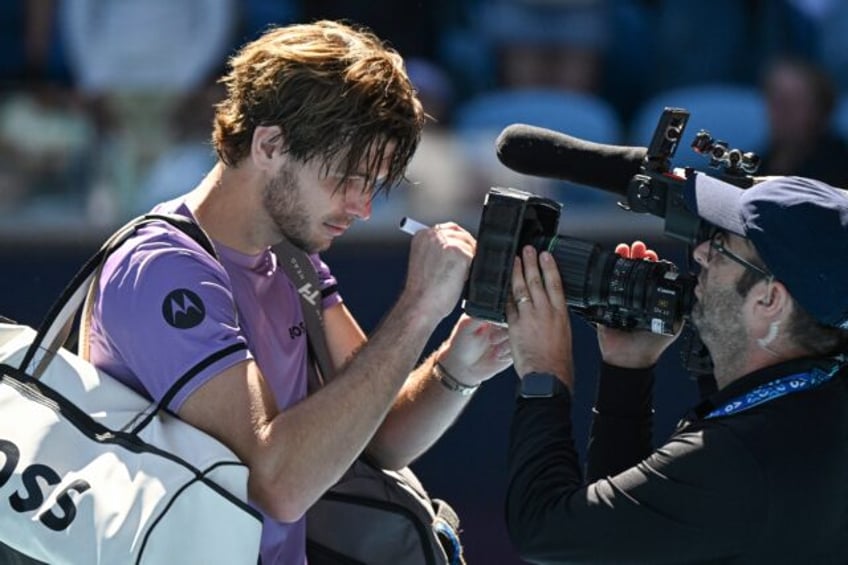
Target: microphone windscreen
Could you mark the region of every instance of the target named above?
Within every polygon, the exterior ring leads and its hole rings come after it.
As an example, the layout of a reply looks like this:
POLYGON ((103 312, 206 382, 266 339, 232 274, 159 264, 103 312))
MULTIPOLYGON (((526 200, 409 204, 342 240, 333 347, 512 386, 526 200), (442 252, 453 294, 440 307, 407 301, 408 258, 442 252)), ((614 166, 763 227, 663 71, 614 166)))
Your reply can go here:
POLYGON ((625 196, 630 179, 639 172, 647 151, 645 147, 618 146, 591 142, 548 129, 522 124, 513 124, 504 129, 496 141, 497 158, 506 166, 514 171, 532 176, 559 179, 593 187, 625 196))

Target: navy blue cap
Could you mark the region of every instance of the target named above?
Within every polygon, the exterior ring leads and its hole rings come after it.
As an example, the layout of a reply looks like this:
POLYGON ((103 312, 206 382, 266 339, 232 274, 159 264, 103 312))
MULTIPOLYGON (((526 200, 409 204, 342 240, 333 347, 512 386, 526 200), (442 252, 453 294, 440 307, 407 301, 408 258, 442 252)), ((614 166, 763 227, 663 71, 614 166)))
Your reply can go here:
POLYGON ((822 324, 848 329, 848 192, 809 178, 785 176, 768 178, 746 190, 697 171, 687 179, 684 196, 687 207, 702 219, 720 228, 750 240, 769 271, 784 284, 797 302, 822 324))

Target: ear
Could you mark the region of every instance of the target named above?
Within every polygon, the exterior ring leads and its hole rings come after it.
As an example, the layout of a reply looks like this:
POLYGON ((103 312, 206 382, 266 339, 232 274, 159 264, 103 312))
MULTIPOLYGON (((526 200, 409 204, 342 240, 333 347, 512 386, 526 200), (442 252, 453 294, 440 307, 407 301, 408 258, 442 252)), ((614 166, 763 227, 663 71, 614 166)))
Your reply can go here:
POLYGON ((282 149, 284 140, 281 128, 278 126, 257 126, 254 131, 251 146, 251 159, 255 166, 261 170, 267 170, 276 171, 279 166, 278 161, 282 154, 282 149))
POLYGON ((788 315, 791 309, 790 304, 792 300, 791 296, 785 286, 780 281, 762 281, 755 286, 751 291, 756 298, 755 309, 763 316, 770 319, 776 319, 782 316, 780 314, 788 315))

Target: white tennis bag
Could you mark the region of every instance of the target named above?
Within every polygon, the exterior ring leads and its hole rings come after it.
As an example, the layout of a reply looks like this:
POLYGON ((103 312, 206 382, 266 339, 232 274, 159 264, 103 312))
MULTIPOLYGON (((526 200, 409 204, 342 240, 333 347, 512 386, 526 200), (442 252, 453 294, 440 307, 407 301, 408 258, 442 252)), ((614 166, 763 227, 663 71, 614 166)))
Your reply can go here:
POLYGON ((51 564, 257 564, 262 516, 246 504, 248 468, 222 443, 173 416, 57 344, 63 342, 89 286, 106 256, 137 226, 151 220, 136 219, 116 234, 83 268, 54 307, 38 333, 26 326, 0 323, 0 542, 24 555, 51 564))

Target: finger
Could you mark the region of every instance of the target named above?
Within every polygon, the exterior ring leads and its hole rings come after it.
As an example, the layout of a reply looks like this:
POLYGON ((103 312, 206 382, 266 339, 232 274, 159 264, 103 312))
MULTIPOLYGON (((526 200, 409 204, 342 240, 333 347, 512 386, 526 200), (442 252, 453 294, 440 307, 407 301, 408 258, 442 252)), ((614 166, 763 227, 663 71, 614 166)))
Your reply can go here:
POLYGON ((478 320, 476 324, 472 327, 470 327, 471 333, 476 337, 482 337, 487 336, 490 332, 490 324, 483 320, 478 320))
POLYGON ((493 345, 499 345, 504 343, 508 341, 509 337, 508 330, 505 328, 500 326, 496 326, 493 324, 490 332, 488 336, 489 342, 493 345))
POLYGON ((625 243, 619 243, 615 248, 615 253, 620 256, 626 258, 630 258, 631 252, 629 245, 625 243))
POLYGON ((512 277, 512 297, 515 305, 517 306, 524 302, 527 299, 531 298, 529 292, 525 275, 525 265, 526 261, 520 258, 516 257, 512 277))
POLYGON ((480 319, 476 319, 468 324, 466 331, 475 338, 488 343, 493 343, 493 336, 498 331, 506 331, 500 326, 486 320, 480 319))
POLYGON ((540 256, 540 260, 545 287, 548 301, 555 310, 565 310, 567 306, 564 287, 562 282, 561 275, 552 254, 548 252, 543 252, 540 256))
POLYGON ((512 357, 512 352, 510 347, 508 344, 504 344, 498 346, 495 352, 495 358, 502 362, 511 361, 512 357))
POLYGON ((461 226, 453 222, 443 222, 445 223, 436 224, 434 227, 435 230, 443 234, 459 238, 466 241, 474 241, 475 239, 473 235, 461 226))
POLYGON ((441 238, 465 242, 475 242, 475 238, 466 230, 454 222, 446 222, 433 225, 428 231, 431 231, 441 238))
POLYGON ((518 313, 514 298, 517 292, 521 296, 526 296, 526 289, 524 285, 523 273, 521 260, 515 256, 511 281, 512 293, 505 305, 505 311, 508 324, 512 324, 517 317, 518 313))
POLYGON ((639 240, 635 240, 631 245, 631 252, 630 259, 640 259, 644 258, 647 247, 645 243, 639 240))
POLYGON ((524 277, 529 297, 534 304, 544 304, 547 300, 545 289, 541 274, 539 268, 538 255, 534 247, 528 245, 524 247, 522 252, 523 256, 524 277))
POLYGON ((517 312, 517 308, 512 300, 508 300, 505 305, 504 310, 507 323, 508 327, 512 327, 516 323, 518 314, 517 312))
POLYGON ((640 259, 652 261, 656 261, 659 259, 657 254, 654 250, 648 249, 646 244, 641 241, 635 241, 631 247, 631 258, 636 259, 640 259))
POLYGON ((462 313, 457 321, 456 326, 466 333, 477 333, 489 323, 485 320, 476 318, 470 316, 466 313, 462 313))

